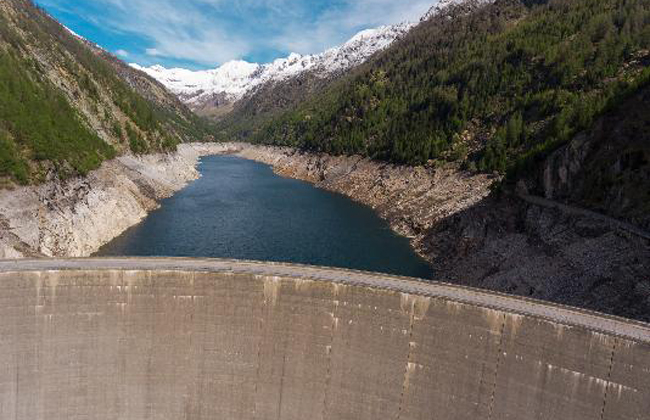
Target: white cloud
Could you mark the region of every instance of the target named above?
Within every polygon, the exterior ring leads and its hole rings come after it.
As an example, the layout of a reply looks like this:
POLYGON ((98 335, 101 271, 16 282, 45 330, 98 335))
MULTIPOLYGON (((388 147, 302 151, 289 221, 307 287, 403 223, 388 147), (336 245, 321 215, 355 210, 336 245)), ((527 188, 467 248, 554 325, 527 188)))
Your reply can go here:
POLYGON ((45 4, 74 13, 98 27, 122 35, 131 35, 148 43, 140 55, 130 46, 131 57, 136 60, 151 62, 151 58, 189 61, 206 66, 213 66, 231 60, 258 54, 267 51, 284 52, 315 53, 343 42, 359 30, 386 24, 417 20, 436 0, 182 0, 95 0, 77 3, 66 0, 40 0, 45 4))
POLYGON ((438 0, 354 0, 348 3, 348 7, 340 9, 333 9, 323 14, 311 25, 306 25, 302 22, 295 22, 274 39, 275 44, 300 53, 310 53, 321 51, 344 41, 352 34, 362 29, 401 22, 418 21, 438 0))
POLYGON ((125 50, 124 49, 120 49, 116 51, 115 50, 115 54, 120 57, 126 58, 129 57, 129 53, 125 50))

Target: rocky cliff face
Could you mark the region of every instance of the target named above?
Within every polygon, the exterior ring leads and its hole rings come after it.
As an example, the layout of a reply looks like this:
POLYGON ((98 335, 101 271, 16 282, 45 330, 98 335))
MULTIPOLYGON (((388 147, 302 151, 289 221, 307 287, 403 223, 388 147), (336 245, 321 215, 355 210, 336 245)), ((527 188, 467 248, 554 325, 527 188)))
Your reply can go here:
POLYGON ((155 154, 139 157, 128 155, 104 163, 98 170, 91 172, 88 176, 66 180, 53 179, 39 186, 0 191, 0 258, 18 258, 28 256, 61 256, 82 257, 91 255, 103 245, 143 219, 149 212, 157 207, 160 199, 168 197, 199 176, 195 168, 200 156, 221 153, 230 149, 229 145, 207 144, 181 144, 177 152, 170 154, 155 154))
POLYGON ((650 124, 650 113, 646 104, 650 98, 650 89, 646 87, 625 100, 597 121, 594 127, 577 135, 573 140, 553 152, 528 176, 519 180, 517 194, 534 194, 520 199, 511 188, 506 187, 503 195, 491 197, 448 218, 428 232, 423 242, 425 253, 431 256, 437 274, 454 282, 544 299, 650 321, 650 141, 647 128, 650 124))
MULTIPOLYGON (((546 161, 537 179, 528 180, 529 188, 548 198, 564 202, 569 204, 574 203, 637 225, 650 231, 650 110, 647 105, 650 101, 650 87, 646 87, 601 119, 592 129, 577 136, 566 146, 554 152, 546 161)), ((650 64, 650 53, 646 57, 650 64)))
MULTIPOLYGON (((566 206, 556 206, 554 202, 532 199, 527 201, 515 195, 490 195, 490 187, 496 179, 484 175, 474 176, 452 167, 443 168, 409 167, 380 163, 357 157, 332 157, 327 155, 299 153, 293 150, 265 147, 247 147, 238 152, 240 156, 269 164, 279 174, 312 182, 319 187, 343 194, 376 210, 397 233, 409 237, 414 248, 433 265, 434 279, 591 309, 650 322, 650 240, 601 215, 566 206)), ((568 152, 575 144, 558 151, 555 157, 568 152)))

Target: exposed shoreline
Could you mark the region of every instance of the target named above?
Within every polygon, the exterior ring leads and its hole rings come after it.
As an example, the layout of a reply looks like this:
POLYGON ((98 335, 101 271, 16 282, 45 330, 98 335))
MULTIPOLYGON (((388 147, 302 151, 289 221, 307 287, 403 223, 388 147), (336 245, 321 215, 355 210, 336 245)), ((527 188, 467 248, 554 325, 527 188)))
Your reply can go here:
POLYGON ((430 263, 437 280, 560 303, 650 322, 650 241, 619 228, 604 219, 515 198, 494 198, 489 195, 494 178, 484 175, 471 175, 452 167, 407 167, 372 161, 366 158, 307 153, 285 148, 230 143, 226 144, 184 144, 172 155, 124 156, 109 162, 86 177, 64 182, 53 180, 43 185, 0 192, 0 259, 34 257, 86 257, 146 217, 159 203, 199 177, 197 167, 200 156, 228 154, 267 164, 279 175, 307 181, 319 188, 342 194, 373 209, 397 234, 407 237, 417 253, 430 263))
POLYGON ((55 179, 38 186, 21 187, 11 191, 0 191, 0 258, 47 257, 88 257, 102 246, 145 218, 149 212, 159 207, 160 200, 169 197, 200 176, 196 167, 201 156, 223 153, 230 150, 231 145, 215 144, 181 144, 177 152, 169 154, 156 154, 141 156, 123 156, 107 162, 86 177, 62 181, 55 179))
POLYGON ((269 165, 279 175, 306 181, 317 187, 341 194, 372 209, 383 219, 387 221, 394 232, 409 239, 413 249, 430 264, 434 258, 424 244, 427 232, 438 222, 479 203, 489 195, 494 178, 484 175, 474 175, 452 168, 412 167, 391 164, 357 156, 332 156, 321 153, 307 153, 288 148, 244 145, 235 155, 269 165))
POLYGON ((197 167, 200 156, 229 154, 269 165, 279 175, 307 181, 318 187, 342 194, 373 209, 390 224, 393 231, 408 238, 416 252, 430 262, 431 258, 425 252, 421 245, 425 232, 438 220, 472 205, 487 196, 490 182, 485 176, 470 177, 453 170, 403 167, 374 161, 359 157, 337 157, 299 152, 293 149, 234 143, 214 144, 182 144, 175 153, 140 156, 123 156, 105 163, 86 177, 65 181, 53 180, 38 186, 22 187, 12 191, 0 191, 0 258, 47 257, 87 257, 131 227, 139 223, 152 211, 158 208, 160 200, 169 197, 200 176, 197 167))

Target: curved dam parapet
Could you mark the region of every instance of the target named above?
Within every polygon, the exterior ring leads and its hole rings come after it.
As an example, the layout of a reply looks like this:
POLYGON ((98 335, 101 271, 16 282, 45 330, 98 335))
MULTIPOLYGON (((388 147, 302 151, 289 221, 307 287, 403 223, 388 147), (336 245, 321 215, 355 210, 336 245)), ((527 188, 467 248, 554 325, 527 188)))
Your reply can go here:
POLYGON ((650 325, 586 311, 450 285, 361 272, 281 264, 187 259, 0 260, 0 420, 127 419, 233 419, 403 419, 522 420, 531 419, 650 420, 650 325))

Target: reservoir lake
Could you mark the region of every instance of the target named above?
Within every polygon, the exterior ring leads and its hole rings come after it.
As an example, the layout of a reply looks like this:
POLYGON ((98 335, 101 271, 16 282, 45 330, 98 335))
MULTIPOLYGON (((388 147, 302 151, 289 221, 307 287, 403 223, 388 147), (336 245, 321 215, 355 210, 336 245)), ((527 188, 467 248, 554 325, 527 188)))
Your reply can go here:
POLYGON ((96 256, 151 256, 204 257, 285 262, 356 269, 430 279, 432 273, 430 266, 412 250, 408 240, 393 233, 386 222, 380 218, 369 208, 340 195, 317 188, 306 182, 286 178, 276 175, 269 166, 233 156, 209 156, 201 159, 199 166, 201 177, 173 196, 162 201, 161 206, 139 224, 131 228, 99 250, 96 256))

